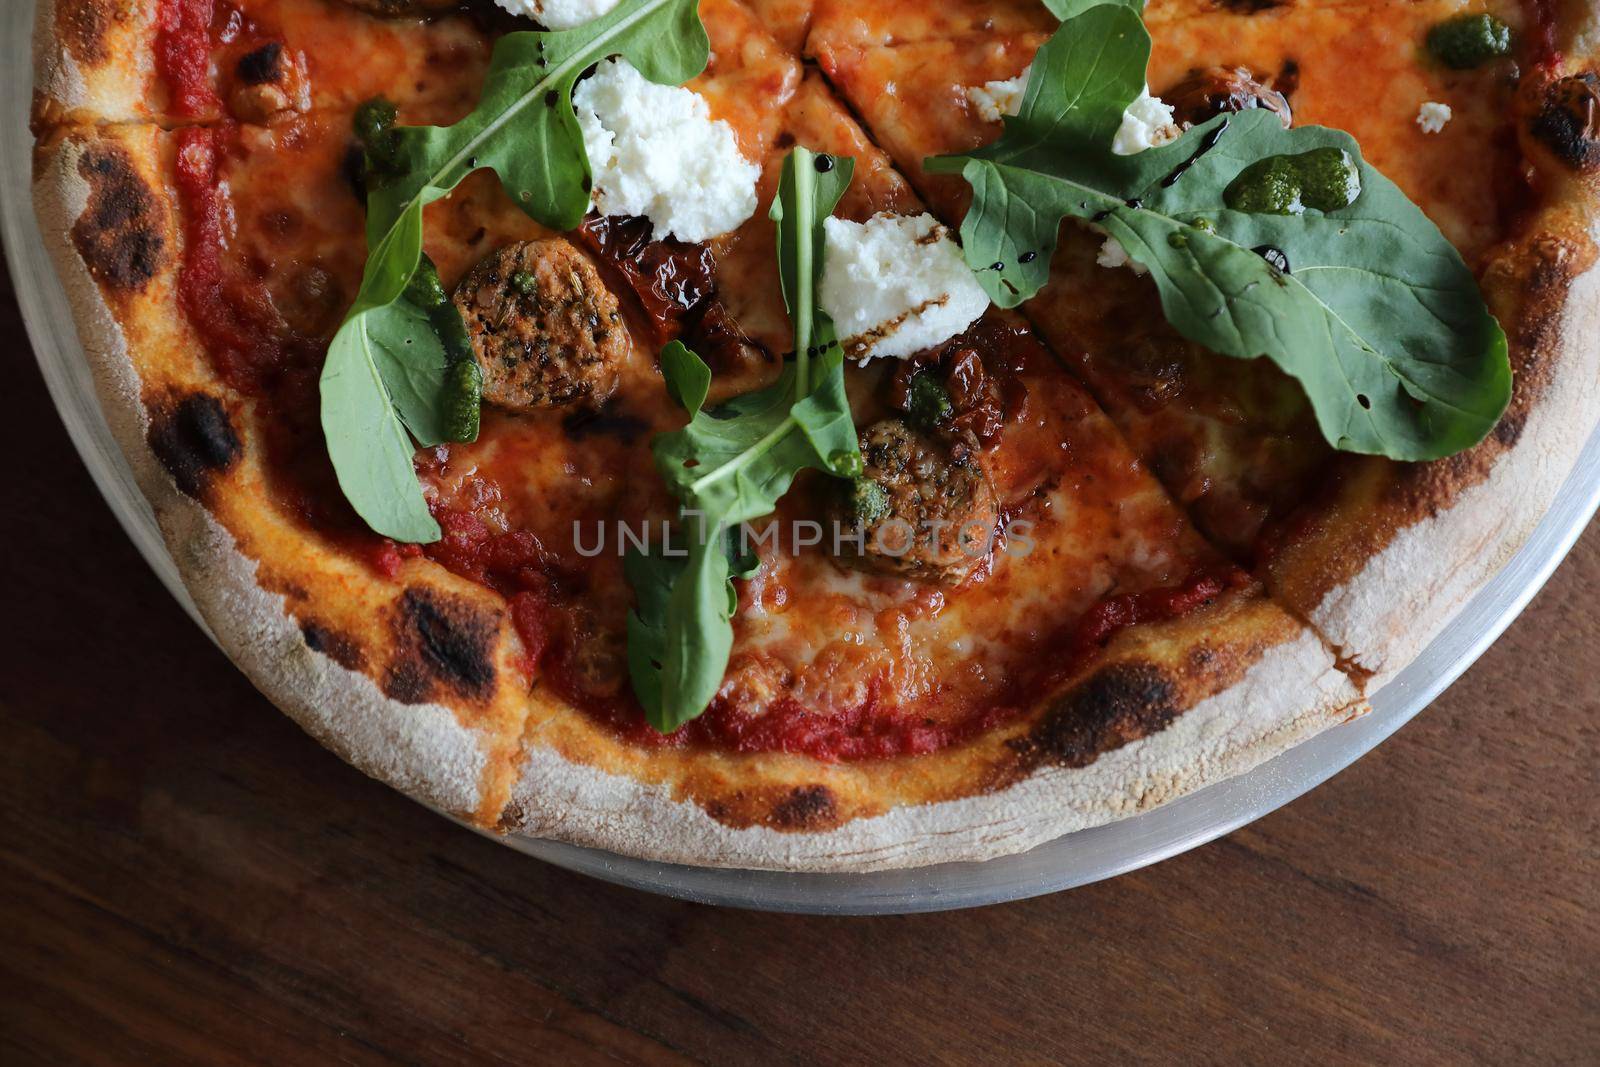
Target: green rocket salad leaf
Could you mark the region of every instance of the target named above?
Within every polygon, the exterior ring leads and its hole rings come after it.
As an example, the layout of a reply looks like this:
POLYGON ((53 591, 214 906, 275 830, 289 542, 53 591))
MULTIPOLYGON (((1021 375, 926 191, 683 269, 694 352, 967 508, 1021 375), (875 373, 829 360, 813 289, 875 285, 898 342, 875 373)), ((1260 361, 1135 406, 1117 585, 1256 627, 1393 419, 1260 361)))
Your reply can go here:
POLYGON ((492 168, 515 203, 541 223, 563 231, 579 224, 589 205, 590 168, 570 99, 574 83, 589 65, 620 54, 651 81, 679 85, 704 69, 710 51, 695 0, 631 0, 587 24, 564 32, 515 32, 498 40, 480 102, 472 113, 451 127, 400 127, 390 131, 381 183, 368 194, 368 260, 354 306, 332 342, 322 377, 322 425, 341 489, 364 521, 378 532, 402 541, 429 542, 441 536, 412 470, 413 436, 422 446, 438 442, 437 425, 450 394, 429 384, 444 375, 449 361, 437 336, 430 342, 403 297, 422 257, 424 207, 445 196, 474 169, 492 168))
MULTIPOLYGON (((1013 307, 1034 295, 1045 283, 1060 221, 1068 215, 1099 225, 1151 273, 1167 319, 1187 337, 1229 357, 1270 359, 1303 384, 1325 438, 1336 448, 1406 460, 1433 460, 1471 447, 1489 432, 1509 401, 1511 377, 1504 334, 1486 308, 1471 271, 1433 223, 1386 178, 1365 162, 1350 135, 1318 126, 1284 130, 1275 114, 1262 110, 1218 117, 1190 130, 1173 143, 1125 157, 1109 150, 1124 111, 1143 89, 1151 41, 1135 9, 1102 3, 1070 18, 1037 54, 1019 114, 1009 119, 999 142, 966 155, 931 159, 929 170, 961 173, 973 189, 973 203, 961 230, 966 257, 995 303, 1013 307), (1278 158, 1345 160, 1355 168, 1354 199, 1284 212, 1237 209, 1272 197, 1223 194, 1249 169, 1278 158)), ((1276 178, 1297 174, 1295 166, 1270 169, 1276 178)))
POLYGON ((1077 16, 1096 6, 1111 4, 1125 7, 1141 15, 1144 8, 1144 0, 1044 0, 1044 6, 1058 19, 1064 22, 1077 16))
POLYGON ((775 384, 710 410, 703 408, 712 376, 704 361, 677 341, 667 345, 660 358, 668 390, 692 417, 686 428, 658 437, 652 446, 657 466, 682 506, 684 547, 675 554, 631 555, 625 566, 639 606, 629 620, 629 666, 635 692, 652 727, 668 733, 705 711, 721 684, 733 643, 731 620, 737 603, 732 577, 753 575, 756 560, 738 557, 734 545, 740 524, 768 515, 802 469, 816 469, 844 478, 861 471, 857 436, 845 393, 842 352, 830 321, 817 307, 816 289, 822 272, 823 223, 849 184, 854 161, 817 155, 801 147, 786 159, 771 214, 778 227, 778 248, 783 291, 794 328, 795 354, 775 384))

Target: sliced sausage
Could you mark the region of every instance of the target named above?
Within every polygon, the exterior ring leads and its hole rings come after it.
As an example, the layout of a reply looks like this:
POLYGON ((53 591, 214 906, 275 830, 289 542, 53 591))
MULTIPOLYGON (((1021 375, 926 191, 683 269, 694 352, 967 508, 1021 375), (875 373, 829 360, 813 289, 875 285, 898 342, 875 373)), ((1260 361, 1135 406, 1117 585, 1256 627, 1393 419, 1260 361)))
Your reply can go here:
POLYGON ((598 405, 616 391, 619 369, 628 351, 628 340, 616 297, 607 289, 590 261, 568 242, 560 238, 516 243, 498 250, 476 265, 457 286, 453 299, 465 323, 483 374, 483 398, 490 403, 521 410, 582 402, 598 405))
POLYGON ((835 507, 835 517, 846 530, 861 527, 853 561, 873 571, 932 582, 956 584, 989 554, 999 517, 998 501, 982 462, 981 450, 971 434, 933 436, 919 431, 899 417, 879 421, 861 432, 859 441, 865 468, 861 477, 843 487, 835 507))

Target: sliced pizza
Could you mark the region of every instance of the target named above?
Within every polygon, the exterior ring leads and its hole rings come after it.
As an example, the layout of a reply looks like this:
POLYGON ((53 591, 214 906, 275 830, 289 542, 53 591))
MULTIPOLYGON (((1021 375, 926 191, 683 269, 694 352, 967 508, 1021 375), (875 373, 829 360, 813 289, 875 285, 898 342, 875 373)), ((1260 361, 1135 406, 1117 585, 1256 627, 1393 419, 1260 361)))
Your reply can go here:
MULTIPOLYGON (((462 8, 419 0, 52 0, 39 20, 38 206, 108 412, 201 611, 229 654, 298 722, 357 766, 476 824, 672 861, 809 870, 869 869, 998 855, 1135 812, 1243 770, 1362 709, 1369 675, 1394 671, 1518 541, 1567 465, 1597 379, 1588 238, 1600 148, 1574 13, 1464 24, 1459 4, 1308 4, 1251 12, 1153 2, 1147 92, 1140 18, 1129 4, 972 0, 933 6, 798 0, 498 0, 462 8), (1182 248, 1212 249, 1244 282, 1217 315, 1261 285, 1301 285, 1314 258, 1290 239, 1241 254, 1226 243, 1240 226, 1318 225, 1352 204, 1352 228, 1387 210, 1396 270, 1439 279, 1440 330, 1461 341, 1434 354, 1478 415, 1495 404, 1491 309, 1509 331, 1518 387, 1504 418, 1461 430, 1424 390, 1406 440, 1448 458, 1425 464, 1353 452, 1323 432, 1328 399, 1292 360, 1220 355, 1170 297, 1182 248), (1235 159, 1229 219, 1182 219, 1165 254, 1143 239, 1155 208, 1117 185, 1166 158, 1181 190, 1206 187, 1235 159), (994 144, 1019 109, 1005 180, 1035 183, 1005 224, 980 170, 924 162, 994 144), (1044 130, 1029 62, 1078 93, 1044 130), (1106 61, 1065 69, 1058 17, 1106 61), (1031 211, 1050 237, 1022 249, 999 241, 1031 211), (1415 53, 1444 22, 1459 28, 1428 63, 1415 53), (1319 154, 1285 155, 1282 138, 1314 138, 1319 154)), ((1338 307, 1393 307, 1359 292, 1338 307)), ((1379 324, 1373 354, 1402 330, 1379 324)))

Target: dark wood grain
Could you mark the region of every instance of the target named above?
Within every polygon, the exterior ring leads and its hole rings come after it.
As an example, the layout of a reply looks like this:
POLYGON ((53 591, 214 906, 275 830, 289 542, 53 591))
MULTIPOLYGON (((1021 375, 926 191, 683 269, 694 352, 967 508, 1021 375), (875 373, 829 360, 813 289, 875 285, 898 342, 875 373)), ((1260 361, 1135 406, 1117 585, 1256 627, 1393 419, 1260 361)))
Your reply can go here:
POLYGON ((459 829, 342 765, 275 711, 187 621, 126 541, 69 447, 26 351, 9 289, 0 293, 0 323, 13 365, 0 405, 12 452, 4 517, 4 639, 0 643, 0 1062, 20 1063, 743 1062, 1181 1061, 1591 1063, 1600 1044, 1597 769, 1600 765, 1600 528, 1592 529, 1523 618, 1449 693, 1379 750, 1308 796, 1223 840, 1147 870, 1065 894, 976 911, 916 917, 838 920, 733 912, 659 899, 566 874, 459 829))

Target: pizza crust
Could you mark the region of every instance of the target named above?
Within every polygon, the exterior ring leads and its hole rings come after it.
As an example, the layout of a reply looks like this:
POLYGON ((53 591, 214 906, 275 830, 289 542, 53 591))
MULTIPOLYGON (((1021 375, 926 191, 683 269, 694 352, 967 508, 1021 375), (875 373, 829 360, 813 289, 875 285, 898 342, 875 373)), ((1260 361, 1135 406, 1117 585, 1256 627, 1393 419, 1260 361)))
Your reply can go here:
POLYGON ((484 740, 462 725, 452 710, 438 704, 404 704, 387 698, 367 675, 346 669, 307 646, 301 627, 286 611, 284 598, 265 591, 258 582, 258 565, 239 551, 234 538, 200 503, 179 491, 148 445, 150 421, 124 327, 69 235, 89 204, 91 184, 78 172, 86 141, 64 139, 36 174, 35 203, 43 239, 69 300, 107 422, 153 511, 187 588, 219 644, 261 690, 317 740, 356 767, 425 802, 462 817, 473 817, 480 809, 487 766, 484 740))
POLYGON ((156 85, 152 46, 157 33, 157 3, 130 3, 125 0, 37 0, 33 55, 35 88, 32 117, 35 130, 75 121, 143 121, 158 117, 151 97, 156 85))
POLYGON ((696 803, 675 798, 669 788, 571 763, 538 744, 529 745, 502 829, 524 836, 555 839, 655 861, 741 868, 828 872, 860 872, 952 862, 975 862, 1024 851, 1067 833, 1135 815, 1219 781, 1242 774, 1321 731, 1362 713, 1347 678, 1332 666, 1318 638, 1306 631, 1299 639, 1271 648, 1238 682, 1182 714, 1166 729, 1108 752, 1084 768, 1046 767, 1003 791, 936 803, 905 806, 822 833, 783 832, 763 827, 733 828, 714 820, 696 803))

